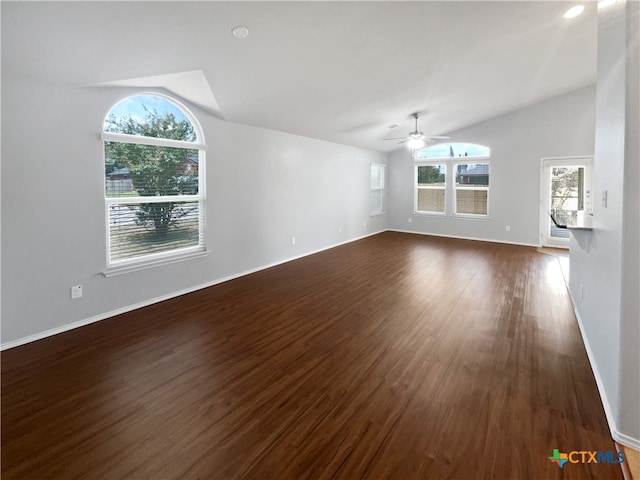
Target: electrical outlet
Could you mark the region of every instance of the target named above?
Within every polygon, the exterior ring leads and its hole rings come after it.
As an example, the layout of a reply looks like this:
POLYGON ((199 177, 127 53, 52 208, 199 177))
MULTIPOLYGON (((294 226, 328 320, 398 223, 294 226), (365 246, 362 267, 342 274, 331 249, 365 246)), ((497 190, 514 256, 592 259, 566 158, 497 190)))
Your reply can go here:
POLYGON ((412 223, 412 218, 408 218, 408 223, 412 223))
POLYGON ((511 231, 511 227, 510 226, 506 226, 505 229, 508 233, 509 232, 511 231))
POLYGON ((338 228, 338 232, 341 233, 342 232, 342 228, 340 225, 338 228))
POLYGON ((584 297, 584 289, 582 284, 580 284, 579 291, 579 295, 582 300, 584 297))
POLYGON ((291 238, 291 244, 294 245, 296 244, 296 237, 294 236, 292 237, 291 238))
POLYGON ((364 228, 365 227, 367 226, 367 222, 365 220, 363 223, 364 228))
POLYGON ((71 286, 71 299, 77 299, 82 297, 82 285, 71 286))

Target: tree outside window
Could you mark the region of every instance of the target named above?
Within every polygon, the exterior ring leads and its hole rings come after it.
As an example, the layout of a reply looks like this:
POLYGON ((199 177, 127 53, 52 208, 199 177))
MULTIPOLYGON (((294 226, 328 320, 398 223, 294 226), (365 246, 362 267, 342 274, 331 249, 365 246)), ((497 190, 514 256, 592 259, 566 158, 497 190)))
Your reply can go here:
POLYGON ((204 157, 197 143, 198 138, 192 122, 173 104, 163 98, 144 95, 129 98, 114 107, 105 122, 105 182, 110 231, 109 242, 109 257, 111 262, 127 260, 154 254, 171 252, 186 248, 203 247, 200 215, 203 205, 200 184, 201 161, 204 157), (126 102, 131 107, 123 111, 121 103, 126 102))

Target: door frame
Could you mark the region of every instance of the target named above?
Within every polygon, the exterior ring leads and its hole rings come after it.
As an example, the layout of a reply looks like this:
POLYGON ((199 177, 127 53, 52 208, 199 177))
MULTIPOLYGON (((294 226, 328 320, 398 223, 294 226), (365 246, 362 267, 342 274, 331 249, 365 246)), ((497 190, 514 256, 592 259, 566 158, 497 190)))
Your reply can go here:
POLYGON ((550 227, 551 220, 548 213, 550 209, 550 182, 547 181, 547 171, 554 167, 571 166, 581 166, 585 168, 585 210, 591 209, 592 174, 593 168, 593 155, 579 155, 575 156, 551 157, 542 157, 540 161, 540 190, 539 213, 539 246, 547 246, 557 248, 569 248, 569 240, 549 240, 548 232, 550 227))

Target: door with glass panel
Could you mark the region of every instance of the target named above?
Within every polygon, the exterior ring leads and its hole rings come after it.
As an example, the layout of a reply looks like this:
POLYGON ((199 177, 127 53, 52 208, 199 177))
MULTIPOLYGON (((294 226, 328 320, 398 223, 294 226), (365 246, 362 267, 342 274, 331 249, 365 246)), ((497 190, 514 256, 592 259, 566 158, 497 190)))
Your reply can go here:
POLYGON ((583 221, 586 215, 592 215, 591 200, 591 181, 592 159, 588 157, 575 157, 577 158, 546 159, 542 160, 541 203, 540 221, 541 227, 541 243, 546 246, 568 248, 569 244, 570 233, 568 229, 557 226, 549 214, 552 214, 558 225, 575 225, 583 221))

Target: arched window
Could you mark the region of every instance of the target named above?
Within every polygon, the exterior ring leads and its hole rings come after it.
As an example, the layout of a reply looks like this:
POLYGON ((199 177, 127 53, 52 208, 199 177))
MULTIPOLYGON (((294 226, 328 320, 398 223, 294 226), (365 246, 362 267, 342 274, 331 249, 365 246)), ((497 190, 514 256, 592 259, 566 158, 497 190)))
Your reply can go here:
POLYGON ((449 142, 432 145, 421 150, 416 153, 416 160, 435 159, 450 159, 464 157, 490 157, 490 148, 482 145, 467 143, 452 143, 449 142))
POLYGON ((151 264, 204 251, 204 200, 205 144, 199 125, 191 114, 174 100, 158 94, 141 94, 125 98, 112 107, 105 120, 102 138, 104 142, 105 194, 106 215, 108 223, 108 268, 115 269, 140 264, 151 264))
POLYGON ((414 212, 420 214, 427 214, 455 216, 487 217, 489 208, 490 147, 467 143, 440 143, 423 149, 415 153, 415 171, 414 212))

